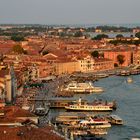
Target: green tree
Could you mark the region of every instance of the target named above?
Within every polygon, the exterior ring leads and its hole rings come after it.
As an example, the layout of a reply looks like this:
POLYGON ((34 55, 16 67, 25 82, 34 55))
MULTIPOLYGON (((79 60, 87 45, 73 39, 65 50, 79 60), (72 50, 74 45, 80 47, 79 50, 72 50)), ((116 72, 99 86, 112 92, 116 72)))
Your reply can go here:
POLYGON ((20 41, 24 41, 25 40, 23 36, 19 35, 13 35, 12 37, 11 35, 11 40, 19 42, 20 41))
POLYGON ((45 51, 42 52, 42 55, 45 55, 49 53, 46 49, 45 51))
POLYGON ((27 54, 27 50, 26 52, 20 45, 17 45, 13 46, 13 51, 18 54, 27 54))
POLYGON ((122 38, 125 37, 121 34, 118 34, 117 33, 116 38, 122 38))
POLYGON ((116 63, 114 63, 114 67, 118 67, 118 64, 116 63))
POLYGON ((92 39, 94 40, 100 40, 106 38, 108 38, 108 35, 104 34, 99 34, 92 39))
POLYGON ((84 34, 80 31, 77 31, 74 35, 74 37, 82 37, 83 35, 84 34))
POLYGON ((99 52, 98 51, 95 51, 91 52, 92 57, 94 58, 98 58, 99 56, 99 52))
POLYGON ((121 65, 125 62, 125 58, 124 60, 125 56, 123 55, 118 55, 117 58, 118 63, 121 65))
POLYGON ((138 32, 135 34, 135 38, 136 37, 140 39, 140 32, 138 32))

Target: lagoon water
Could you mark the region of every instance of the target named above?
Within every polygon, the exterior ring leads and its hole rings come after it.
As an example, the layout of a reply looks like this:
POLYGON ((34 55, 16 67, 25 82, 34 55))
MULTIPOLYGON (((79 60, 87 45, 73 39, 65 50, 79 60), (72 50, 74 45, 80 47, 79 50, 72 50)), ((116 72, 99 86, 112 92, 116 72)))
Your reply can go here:
POLYGON ((89 97, 94 99, 94 97, 110 100, 114 100, 115 99, 117 101, 118 107, 116 111, 115 111, 111 113, 116 114, 120 116, 124 121, 124 125, 120 126, 112 126, 112 128, 108 131, 108 135, 105 138, 108 140, 129 140, 134 137, 139 137, 140 139, 140 75, 137 76, 132 76, 133 80, 133 83, 129 84, 127 82, 126 83, 127 77, 123 77, 115 76, 99 80, 95 85, 101 86, 105 88, 105 92, 103 94, 97 95, 88 95, 91 96, 89 97))
MULTIPOLYGON (((133 83, 129 84, 126 82, 127 78, 128 77, 112 76, 107 78, 101 79, 93 84, 96 86, 100 86, 104 88, 105 90, 105 92, 98 94, 78 95, 76 96, 77 100, 81 95, 82 99, 86 99, 89 101, 93 101, 96 97, 97 99, 112 100, 116 100, 118 105, 118 106, 117 110, 112 112, 112 114, 116 114, 120 116, 124 121, 124 125, 120 126, 112 126, 109 130, 107 135, 105 136, 106 140, 131 140, 131 138, 136 137, 140 138, 140 75, 135 75, 137 76, 131 76, 133 79, 133 83)), ((56 109, 54 112, 56 113, 56 109)))
POLYGON ((90 36, 93 37, 97 36, 99 34, 106 34, 110 37, 108 38, 113 38, 117 36, 115 35, 121 34, 125 37, 130 37, 131 35, 135 36, 135 33, 131 32, 108 32, 106 33, 90 33, 90 36))

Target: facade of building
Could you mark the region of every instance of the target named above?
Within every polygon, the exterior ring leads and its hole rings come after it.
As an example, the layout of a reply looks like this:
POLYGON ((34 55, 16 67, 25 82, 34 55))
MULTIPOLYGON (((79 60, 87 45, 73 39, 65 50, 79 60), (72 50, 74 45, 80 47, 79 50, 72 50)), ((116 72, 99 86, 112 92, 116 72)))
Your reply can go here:
POLYGON ((140 65, 140 48, 139 47, 135 49, 133 53, 133 64, 136 65, 140 65))
POLYGON ((103 58, 97 58, 99 59, 95 59, 94 67, 94 71, 101 71, 110 70, 114 69, 114 64, 112 60, 103 58))
POLYGON ((62 61, 61 63, 61 61, 55 64, 55 71, 56 75, 65 74, 70 74, 74 72, 79 71, 78 62, 76 61, 70 61, 64 62, 62 61))
POLYGON ((111 50, 107 51, 104 52, 104 58, 106 58, 112 60, 113 60, 114 64, 117 64, 123 66, 129 66, 132 62, 132 51, 130 50, 122 50, 118 49, 118 51, 116 48, 115 50, 111 50), (123 64, 119 64, 118 57, 117 59, 118 55, 122 55, 124 57, 124 61, 123 64))
POLYGON ((94 67, 95 61, 93 58, 93 56, 92 58, 89 54, 87 57, 84 57, 78 60, 78 62, 79 70, 77 71, 84 72, 93 72, 94 71, 94 67))
POLYGON ((0 77, 1 85, 0 83, 1 87, 1 98, 5 98, 7 103, 11 103, 14 102, 16 96, 17 88, 17 83, 13 68, 12 67, 9 69, 5 70, 1 70, 0 73, 1 73, 0 77))

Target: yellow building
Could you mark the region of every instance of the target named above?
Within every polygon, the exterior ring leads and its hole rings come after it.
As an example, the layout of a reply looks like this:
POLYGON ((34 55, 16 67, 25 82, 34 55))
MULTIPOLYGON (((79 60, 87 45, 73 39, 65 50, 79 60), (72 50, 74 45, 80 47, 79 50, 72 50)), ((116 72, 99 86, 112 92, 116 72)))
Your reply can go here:
POLYGON ((78 65, 80 73, 81 72, 93 72, 94 70, 94 66, 95 60, 89 55, 86 57, 84 57, 78 60, 78 65))
POLYGON ((59 62, 55 64, 55 69, 56 73, 55 71, 56 75, 65 74, 70 74, 76 71, 79 71, 78 62, 76 61, 71 61, 67 62, 59 62))

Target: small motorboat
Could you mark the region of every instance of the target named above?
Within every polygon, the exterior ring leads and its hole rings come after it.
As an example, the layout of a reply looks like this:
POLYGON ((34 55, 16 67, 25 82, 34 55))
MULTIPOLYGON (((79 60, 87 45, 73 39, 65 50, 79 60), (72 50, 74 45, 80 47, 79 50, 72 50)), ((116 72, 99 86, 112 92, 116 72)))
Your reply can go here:
POLYGON ((134 80, 130 77, 127 78, 127 83, 132 83, 133 81, 134 80))
POLYGON ((107 119, 109 122, 109 123, 117 125, 123 125, 123 121, 119 116, 115 115, 109 115, 107 118, 107 119))

